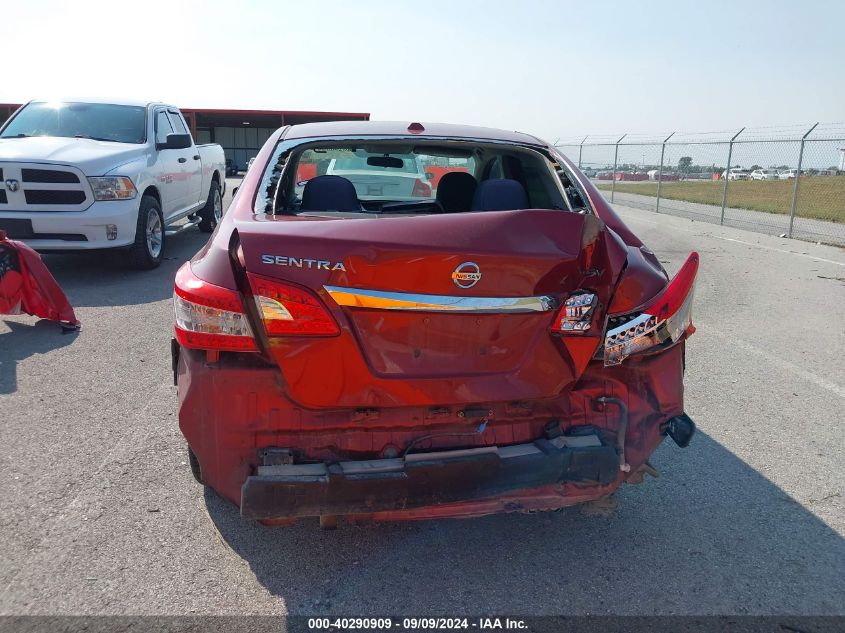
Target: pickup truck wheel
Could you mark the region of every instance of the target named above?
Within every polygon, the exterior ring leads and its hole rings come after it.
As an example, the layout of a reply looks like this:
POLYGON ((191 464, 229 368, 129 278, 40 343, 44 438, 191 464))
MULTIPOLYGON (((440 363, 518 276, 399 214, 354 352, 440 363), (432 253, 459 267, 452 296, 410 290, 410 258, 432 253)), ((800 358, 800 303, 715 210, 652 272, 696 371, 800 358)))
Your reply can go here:
POLYGON ((205 207, 199 213, 201 220, 199 224, 199 229, 204 232, 212 233, 222 219, 223 215, 223 204, 219 186, 217 182, 212 182, 208 198, 205 207))
POLYGON ((195 478, 197 482, 204 486, 207 485, 203 477, 200 464, 195 454, 190 447, 187 448, 188 454, 189 463, 193 477, 195 478))
POLYGON ((158 267, 162 260, 165 237, 163 215, 157 200, 151 196, 143 196, 140 205, 134 243, 128 248, 128 260, 131 267, 138 269, 152 269, 158 267))

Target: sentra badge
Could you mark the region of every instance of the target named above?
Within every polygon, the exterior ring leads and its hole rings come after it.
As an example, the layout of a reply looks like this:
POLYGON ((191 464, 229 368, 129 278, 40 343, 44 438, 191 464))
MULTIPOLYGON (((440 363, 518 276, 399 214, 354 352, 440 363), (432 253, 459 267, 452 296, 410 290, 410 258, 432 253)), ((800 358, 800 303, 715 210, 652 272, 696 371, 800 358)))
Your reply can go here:
POLYGON ((332 262, 327 260, 323 260, 306 258, 298 258, 287 256, 273 255, 265 254, 261 256, 262 263, 290 267, 331 271, 337 270, 346 271, 342 262, 332 262))

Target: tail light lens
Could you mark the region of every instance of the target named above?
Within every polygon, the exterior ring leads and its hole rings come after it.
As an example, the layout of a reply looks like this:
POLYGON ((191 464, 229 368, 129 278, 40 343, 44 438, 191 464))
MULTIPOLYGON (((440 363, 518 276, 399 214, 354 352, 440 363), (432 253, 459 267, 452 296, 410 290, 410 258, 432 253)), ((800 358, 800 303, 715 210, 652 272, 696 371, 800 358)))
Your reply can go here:
MULTIPOLYGON (((239 292, 209 283, 195 276, 191 271, 190 264, 186 264, 177 273, 174 293, 175 333, 177 341, 185 348, 224 351, 258 351, 258 347, 239 292)), ((322 302, 309 291, 271 279, 248 273, 248 278, 259 315, 269 337, 299 335, 331 336, 339 334, 339 328, 322 302)))
POLYGON ((678 341, 686 334, 691 334, 695 331, 692 322, 692 304, 694 293, 694 288, 699 262, 699 254, 692 252, 676 275, 663 291, 634 314, 610 316, 604 344, 604 365, 609 366, 619 364, 628 356, 678 341))
POLYGON ((430 188, 429 184, 420 179, 416 179, 413 187, 412 196, 417 197, 430 198, 432 193, 431 186, 430 188))
POLYGON ((317 296, 306 290, 265 277, 248 273, 248 277, 258 311, 269 337, 298 335, 331 336, 339 334, 339 328, 326 307, 317 296))
POLYGON ((175 327, 175 336, 180 345, 187 348, 226 351, 257 351, 257 345, 251 328, 243 309, 241 297, 238 292, 209 283, 195 276, 188 262, 177 272, 174 291, 175 327))

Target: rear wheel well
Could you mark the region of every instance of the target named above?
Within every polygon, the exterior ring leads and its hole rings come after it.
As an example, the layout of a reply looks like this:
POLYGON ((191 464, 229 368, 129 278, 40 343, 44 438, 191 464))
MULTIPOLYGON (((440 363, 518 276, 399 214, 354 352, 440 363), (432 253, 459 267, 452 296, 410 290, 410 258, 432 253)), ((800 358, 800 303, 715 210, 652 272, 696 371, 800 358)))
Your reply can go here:
POLYGON ((220 185, 221 179, 220 175, 218 171, 214 171, 212 178, 212 182, 216 182, 220 185))

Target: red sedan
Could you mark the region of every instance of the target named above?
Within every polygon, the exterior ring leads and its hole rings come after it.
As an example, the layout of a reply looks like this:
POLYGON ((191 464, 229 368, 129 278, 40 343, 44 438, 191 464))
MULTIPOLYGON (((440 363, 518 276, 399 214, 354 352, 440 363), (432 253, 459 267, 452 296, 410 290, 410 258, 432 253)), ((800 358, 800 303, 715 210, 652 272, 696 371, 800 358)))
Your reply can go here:
POLYGON ((313 515, 329 526, 342 515, 351 520, 389 520, 475 516, 499 512, 547 510, 607 497, 621 484, 653 471, 646 460, 667 434, 686 447, 696 427, 683 410, 684 340, 692 333, 691 306, 699 256, 692 252, 673 280, 574 165, 550 145, 530 135, 463 126, 373 122, 332 122, 283 127, 264 144, 212 239, 176 276, 173 358, 179 401, 179 419, 196 479, 240 507, 242 516, 274 525, 313 515), (408 174, 423 173, 427 164, 449 168, 435 186, 398 187, 408 174), (341 177, 336 166, 355 163, 356 169, 341 177))

